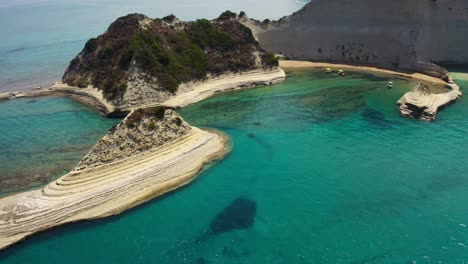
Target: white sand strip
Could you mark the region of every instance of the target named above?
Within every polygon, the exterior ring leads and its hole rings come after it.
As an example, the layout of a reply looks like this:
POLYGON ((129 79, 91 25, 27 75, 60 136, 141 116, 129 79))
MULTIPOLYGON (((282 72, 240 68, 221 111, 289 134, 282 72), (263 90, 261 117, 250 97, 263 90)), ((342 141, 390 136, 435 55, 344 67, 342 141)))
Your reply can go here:
POLYGON ((331 68, 335 70, 343 69, 363 71, 382 73, 403 76, 403 77, 412 78, 429 82, 439 84, 448 84, 441 79, 423 74, 419 73, 411 73, 411 74, 393 71, 374 67, 362 66, 357 66, 342 64, 327 63, 317 62, 301 61, 287 60, 280 60, 280 65, 283 69, 304 68, 312 67, 317 68, 323 69, 327 68, 331 68))

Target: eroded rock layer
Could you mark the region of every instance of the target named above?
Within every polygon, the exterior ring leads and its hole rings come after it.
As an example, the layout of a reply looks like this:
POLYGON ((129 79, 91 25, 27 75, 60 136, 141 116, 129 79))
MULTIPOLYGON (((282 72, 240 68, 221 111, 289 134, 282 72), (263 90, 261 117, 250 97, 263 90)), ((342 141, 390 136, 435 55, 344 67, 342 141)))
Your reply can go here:
POLYGON ((115 214, 179 187, 190 182, 203 165, 215 159, 220 158, 226 153, 224 136, 189 126, 172 110, 147 109, 133 112, 117 126, 110 131, 83 160, 78 168, 39 190, 31 191, 0 199, 0 250, 37 232, 70 222, 107 216, 115 214), (149 141, 155 141, 154 145, 148 145, 149 141), (121 135, 133 135, 128 137, 121 135))
POLYGON ((397 108, 402 116, 405 116, 428 121, 432 121, 436 119, 437 115, 437 111, 443 107, 453 102, 458 99, 461 95, 459 88, 456 84, 451 84, 452 91, 440 94, 436 94, 432 93, 427 85, 421 82, 409 92, 403 95, 402 98, 398 100, 397 104, 397 108))

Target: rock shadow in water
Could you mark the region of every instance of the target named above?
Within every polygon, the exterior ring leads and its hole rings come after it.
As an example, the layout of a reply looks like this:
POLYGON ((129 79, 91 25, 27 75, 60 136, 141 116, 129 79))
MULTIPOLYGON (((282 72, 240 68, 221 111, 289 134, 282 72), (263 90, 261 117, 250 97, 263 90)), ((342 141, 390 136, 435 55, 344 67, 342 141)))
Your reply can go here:
POLYGON ((370 124, 381 129, 387 129, 399 124, 399 122, 395 121, 388 120, 383 113, 371 108, 365 108, 361 115, 363 118, 365 120, 370 124))
POLYGON ((217 235, 239 229, 248 229, 253 225, 256 214, 256 203, 253 201, 243 197, 239 197, 232 202, 219 213, 211 222, 207 234, 217 235))

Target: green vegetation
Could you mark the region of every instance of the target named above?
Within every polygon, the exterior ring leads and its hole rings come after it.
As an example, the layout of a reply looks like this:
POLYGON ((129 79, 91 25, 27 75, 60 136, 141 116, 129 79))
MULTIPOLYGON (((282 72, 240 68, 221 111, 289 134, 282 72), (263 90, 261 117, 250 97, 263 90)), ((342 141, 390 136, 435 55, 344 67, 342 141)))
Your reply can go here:
POLYGON ((239 17, 242 18, 246 16, 246 13, 243 11, 242 10, 239 14, 239 17))
POLYGON ((274 55, 276 54, 271 53, 267 53, 265 59, 267 64, 272 65, 278 65, 278 58, 274 55))
POLYGON ((92 38, 88 40, 85 45, 84 50, 88 52, 94 52, 97 48, 98 47, 97 40, 96 38, 92 38))
POLYGON ((172 14, 171 14, 167 16, 162 19, 163 20, 167 22, 173 22, 176 18, 176 16, 172 14))
POLYGON ((162 22, 173 22, 177 18, 172 15, 159 19, 149 20, 145 16, 138 14, 133 14, 117 19, 103 35, 89 40, 80 55, 73 59, 62 79, 68 84, 84 88, 90 84, 102 90, 107 99, 116 100, 122 97, 126 90, 131 71, 135 67, 142 70, 152 78, 145 81, 155 79, 159 85, 171 93, 175 93, 181 83, 206 78, 207 74, 221 74, 225 72, 235 72, 253 69, 256 64, 252 52, 261 51, 264 67, 277 65, 277 59, 265 54, 259 47, 252 34, 252 30, 233 19, 238 16, 230 11, 225 11, 215 22, 202 19, 192 22, 181 22, 183 26, 169 25, 162 22), (139 25, 143 19, 150 22, 143 28, 139 25))
POLYGON ((232 12, 229 10, 228 10, 224 12, 217 18, 220 20, 228 20, 237 18, 237 14, 233 12, 232 12))
POLYGON ((148 126, 148 130, 154 130, 156 126, 154 122, 151 122, 148 126))
POLYGON ((235 43, 230 35, 221 31, 213 26, 208 20, 204 19, 200 19, 195 22, 193 26, 192 34, 192 38, 196 44, 203 48, 212 47, 210 48, 216 47, 224 49, 228 49, 232 48, 235 43))
POLYGON ((203 78, 206 74, 207 59, 203 50, 198 46, 192 43, 185 32, 167 32, 166 35, 159 36, 147 30, 143 30, 134 36, 129 42, 128 48, 126 54, 132 54, 136 61, 140 63, 143 68, 152 75, 157 77, 161 86, 172 93, 176 92, 181 82, 187 81, 193 79, 198 79, 203 78))
POLYGON ((159 119, 163 119, 165 115, 165 109, 166 111, 165 107, 160 106, 153 108, 153 113, 155 117, 159 119))
POLYGON ((76 81, 75 85, 80 88, 86 88, 89 84, 89 82, 87 78, 85 77, 81 77, 80 79, 76 81))

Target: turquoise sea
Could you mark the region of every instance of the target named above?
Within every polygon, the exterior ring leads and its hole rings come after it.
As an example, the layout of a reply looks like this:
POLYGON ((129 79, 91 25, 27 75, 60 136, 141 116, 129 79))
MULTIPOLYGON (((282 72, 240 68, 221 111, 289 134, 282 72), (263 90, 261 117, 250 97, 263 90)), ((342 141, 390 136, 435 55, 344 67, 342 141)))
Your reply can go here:
POLYGON ((130 13, 142 13, 154 18, 163 17, 172 13, 184 20, 194 20, 200 18, 214 19, 227 9, 237 12, 244 11, 251 17, 263 20, 264 18, 277 19, 300 9, 308 1, 284 0, 225 0, 221 1, 207 0, 194 1, 190 0, 165 1, 159 0, 39 0, 0 0, 0 92, 8 91, 27 90, 39 86, 48 86, 61 79, 64 71, 68 64, 81 50, 88 39, 102 34, 115 19, 130 13))
MULTIPOLYGON (((468 103, 465 98, 440 112, 438 121, 430 123, 400 117, 395 108, 395 101, 416 82, 393 77, 351 72, 345 78, 309 70, 288 71, 288 81, 273 86, 223 94, 181 110, 180 114, 193 125, 218 129, 230 135, 233 150, 225 159, 206 170, 190 185, 114 217, 67 225, 32 237, 0 254, 0 263, 278 263, 468 263, 468 257, 468 142, 466 138, 468 131, 468 103), (252 227, 217 234, 205 235, 211 222, 238 197, 255 203, 252 227), (396 82, 394 89, 387 89, 385 83, 391 78, 396 82)), ((228 228, 237 216, 219 218, 217 223, 228 228)), ((458 82, 468 88, 467 80, 458 82)), ((242 215, 242 207, 236 212, 242 215)))
POLYGON ((112 126, 121 120, 115 119, 109 119, 83 105, 64 98, 43 97, 45 98, 32 98, 13 100, 0 103, 0 198, 10 193, 26 190, 43 185, 73 169, 89 150, 108 130, 112 126))
MULTIPOLYGON (((34 236, 0 253, 0 263, 199 263, 468 263, 468 121, 468 102, 465 97, 440 112, 437 122, 428 123, 399 117, 395 107, 396 100, 416 83, 390 76, 351 72, 344 78, 309 70, 289 71, 287 81, 277 85, 223 94, 181 110, 180 114, 193 125, 221 130, 230 137, 233 150, 225 159, 208 168, 190 185, 114 217, 67 225, 34 236), (251 226, 214 234, 207 234, 211 222, 228 229, 234 227, 240 214, 253 221, 251 226), (236 208, 236 215, 219 214, 240 198, 250 202, 236 208), (385 85, 390 78, 396 83, 394 89, 387 89, 385 85)), ((246 11, 249 16, 260 19, 281 17, 299 9, 306 2, 287 0, 190 1, 108 0, 17 0, 0 2, 0 92, 29 89, 38 85, 46 86, 59 79, 68 63, 82 48, 86 40, 103 32, 114 19, 127 13, 138 12, 157 18, 174 12, 180 19, 213 18, 225 10, 246 11)), ((47 97, 0 102, 0 195, 38 187, 70 170, 105 132, 119 120, 105 118, 84 106, 68 99, 47 97)), ((461 87, 468 88, 468 78, 455 73, 461 87)))

